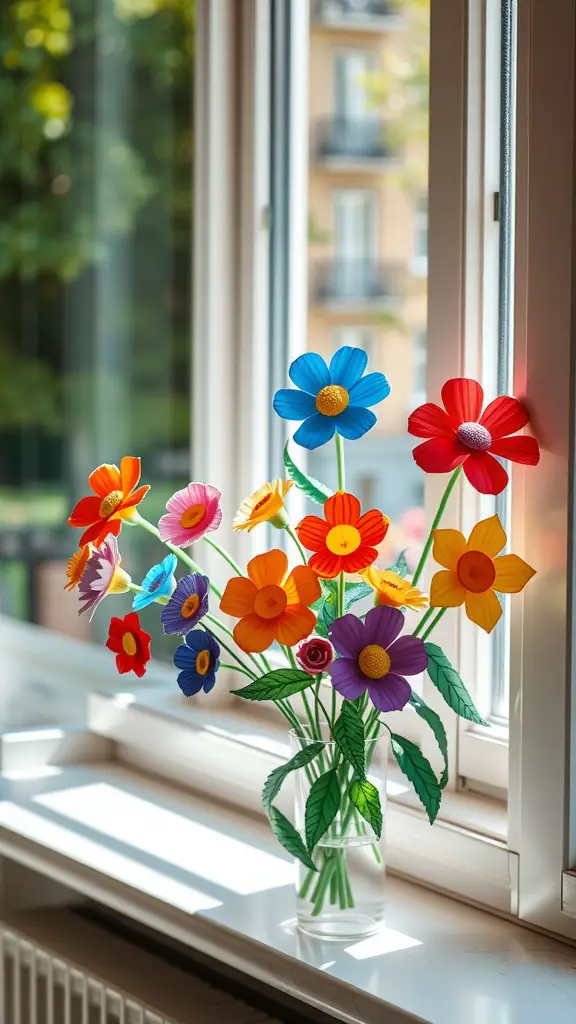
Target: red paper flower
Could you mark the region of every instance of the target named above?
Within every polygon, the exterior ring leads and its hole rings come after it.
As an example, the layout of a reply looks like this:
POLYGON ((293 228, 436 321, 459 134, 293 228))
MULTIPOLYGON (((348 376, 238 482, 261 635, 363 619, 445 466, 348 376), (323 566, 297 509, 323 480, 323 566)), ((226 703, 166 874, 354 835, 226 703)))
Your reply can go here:
POLYGON ((122 619, 113 616, 110 622, 109 635, 106 644, 107 648, 116 654, 116 665, 119 673, 123 674, 133 670, 139 678, 146 673, 146 665, 150 658, 150 644, 151 636, 140 628, 139 615, 135 612, 131 612, 122 619))
POLYGON ((408 430, 414 436, 428 439, 413 450, 413 456, 418 466, 426 472, 435 473, 450 472, 462 464, 470 484, 481 493, 498 495, 507 485, 509 475, 494 455, 522 464, 537 465, 540 455, 536 438, 530 436, 510 437, 530 421, 527 412, 517 399, 506 396, 498 397, 481 413, 484 397, 481 385, 472 379, 458 378, 446 381, 441 392, 445 410, 432 403, 426 403, 415 410, 409 417, 408 430))

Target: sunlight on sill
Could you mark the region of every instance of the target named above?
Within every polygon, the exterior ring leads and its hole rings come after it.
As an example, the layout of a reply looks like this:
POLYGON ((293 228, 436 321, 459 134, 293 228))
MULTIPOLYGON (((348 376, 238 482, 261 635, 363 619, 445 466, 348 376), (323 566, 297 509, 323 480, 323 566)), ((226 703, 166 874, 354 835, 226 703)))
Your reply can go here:
POLYGON ((289 755, 289 749, 288 744, 277 741, 263 734, 253 734, 236 732, 217 726, 209 725, 205 725, 204 730, 209 733, 250 747, 259 750, 274 754, 284 758, 289 755))
POLYGON ((4 780, 13 781, 28 780, 46 778, 61 775, 63 771, 62 767, 51 765, 34 765, 21 768, 2 771, 1 776, 4 780))
POLYGON ((29 743, 32 737, 36 741, 57 740, 62 739, 65 734, 63 729, 57 727, 41 728, 32 727, 21 731, 10 731, 8 735, 10 743, 17 743, 22 742, 29 743))
POLYGON ((360 941, 346 948, 343 951, 357 960, 364 960, 407 949, 422 945, 421 941, 386 926, 380 933, 360 941))

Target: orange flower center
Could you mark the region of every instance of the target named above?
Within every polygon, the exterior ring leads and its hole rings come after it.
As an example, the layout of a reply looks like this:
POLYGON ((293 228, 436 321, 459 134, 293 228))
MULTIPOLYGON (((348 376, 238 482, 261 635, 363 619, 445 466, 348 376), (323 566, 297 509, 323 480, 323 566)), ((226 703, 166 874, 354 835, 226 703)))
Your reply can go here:
POLYGON ((358 657, 358 664, 362 673, 371 679, 380 679, 387 675, 390 670, 391 664, 391 660, 386 650, 381 646, 377 644, 371 644, 364 647, 361 651, 358 657))
POLYGON ((362 539, 359 531, 351 525, 344 524, 332 527, 328 533, 326 539, 326 546, 331 553, 338 555, 344 555, 352 553, 361 545, 362 539))
POLYGON ((328 385, 319 392, 316 398, 316 409, 323 415, 331 417, 336 416, 345 410, 349 403, 349 395, 346 389, 338 385, 328 385))
POLYGON ((180 521, 181 526, 188 529, 197 526, 204 518, 206 514, 206 506, 202 504, 196 504, 186 509, 182 515, 180 521))
POLYGON ((114 513, 123 500, 123 494, 121 490, 116 490, 109 493, 102 501, 100 505, 99 514, 101 518, 107 518, 114 513))
POLYGON ((137 644, 136 640, 134 636, 131 632, 126 632, 123 637, 122 642, 122 646, 125 653, 129 656, 134 656, 137 651, 137 644))
POLYGON ((261 509, 269 502, 272 497, 272 493, 269 493, 259 500, 254 506, 251 514, 253 515, 261 509))
POLYGON ((473 593, 482 593, 488 590, 494 582, 496 573, 492 558, 479 551, 469 551, 461 556, 457 565, 457 574, 460 582, 465 589, 473 593))
POLYGON ((198 653, 195 666, 197 673, 203 676, 206 675, 210 667, 210 652, 207 650, 203 650, 198 653))
POLYGON ((275 618, 284 612, 287 602, 287 595, 281 586, 277 585, 266 585, 257 594, 254 603, 254 611, 260 618, 269 619, 275 618))
POLYGON ((198 609, 200 602, 199 598, 197 594, 191 594, 184 602, 181 607, 181 615, 185 618, 191 617, 198 609))

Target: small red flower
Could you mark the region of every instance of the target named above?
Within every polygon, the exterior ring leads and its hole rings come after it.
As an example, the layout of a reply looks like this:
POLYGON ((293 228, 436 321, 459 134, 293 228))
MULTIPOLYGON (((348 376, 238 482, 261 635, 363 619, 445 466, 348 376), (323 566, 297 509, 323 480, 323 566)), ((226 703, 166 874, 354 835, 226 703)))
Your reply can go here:
POLYGON ((502 492, 508 483, 508 474, 494 456, 527 465, 537 465, 540 455, 538 443, 532 436, 510 437, 528 424, 529 418, 524 406, 516 398, 501 396, 491 402, 482 413, 484 397, 482 386, 472 379, 457 378, 446 381, 442 389, 442 399, 445 409, 433 403, 426 403, 415 410, 409 417, 408 432, 414 436, 428 439, 413 450, 413 456, 418 466, 426 472, 433 473, 451 472, 461 464, 470 483, 480 493, 497 495, 502 492))
POLYGON ((146 665, 150 658, 150 644, 151 636, 140 628, 139 615, 135 612, 131 612, 123 618, 111 617, 108 639, 106 643, 107 648, 116 654, 116 664, 118 672, 122 674, 132 671, 140 678, 146 673, 146 665))

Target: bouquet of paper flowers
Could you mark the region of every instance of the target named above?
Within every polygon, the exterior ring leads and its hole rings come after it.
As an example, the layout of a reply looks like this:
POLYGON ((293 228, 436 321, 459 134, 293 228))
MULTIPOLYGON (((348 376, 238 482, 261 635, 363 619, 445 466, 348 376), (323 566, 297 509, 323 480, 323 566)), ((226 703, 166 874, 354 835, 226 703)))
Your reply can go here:
POLYGON ((348 910, 355 905, 343 851, 351 829, 375 852, 382 829, 381 792, 370 775, 374 746, 381 733, 389 739, 392 754, 434 822, 448 777, 446 733, 440 716, 424 702, 409 680, 426 671, 449 707, 466 719, 485 725, 460 677, 440 647, 429 639, 446 610, 464 605, 467 617, 489 634, 502 614, 497 593, 518 593, 535 571, 516 554, 500 554, 508 541, 497 514, 476 524, 467 540, 458 530, 438 528, 449 497, 462 472, 475 490, 496 496, 509 482, 500 458, 535 466, 540 454, 532 436, 513 436, 528 424, 527 411, 516 398, 498 397, 483 410, 483 390, 476 381, 460 378, 447 381, 442 390, 443 407, 427 402, 409 416, 408 433, 424 440, 412 452, 417 465, 426 472, 451 474, 413 575, 402 555, 391 568, 376 568, 380 550, 390 519, 379 509, 362 510, 359 499, 345 489, 344 439, 354 442, 373 427, 377 419, 371 408, 387 398, 391 387, 383 373, 366 373, 367 355, 361 348, 342 347, 327 365, 319 354, 307 353, 294 360, 288 372, 294 387, 277 391, 272 405, 281 418, 300 422, 294 442, 311 451, 335 439, 338 487, 335 494, 297 467, 286 444, 284 460, 288 478, 265 484, 242 503, 232 524, 235 530, 252 530, 265 523, 279 530, 278 545, 248 562, 245 571, 213 538, 222 518, 219 489, 209 483, 193 482, 172 496, 156 526, 137 510, 149 487, 140 485, 140 459, 126 456, 119 465, 101 465, 88 477, 92 494, 79 500, 68 522, 83 530, 79 549, 67 565, 68 588, 78 587, 82 612, 94 612, 107 596, 133 591, 132 610, 123 617, 112 616, 106 646, 115 654, 118 672, 144 675, 150 656, 150 636, 141 628, 138 612, 153 602, 160 605, 163 631, 180 640, 174 654, 178 685, 187 698, 212 690, 221 667, 236 673, 246 683, 234 691, 241 700, 273 702, 290 727, 295 756, 268 776, 262 798, 275 837, 303 865, 299 891, 314 916, 326 906, 348 910), (127 522, 149 531, 169 552, 136 586, 122 567, 117 537, 127 522), (390 729, 385 716, 409 705, 431 729, 445 762, 439 777, 418 746, 390 729), (302 777, 304 797, 296 826, 276 806, 281 784, 294 770, 302 777), (234 572, 222 593, 201 569, 200 541, 213 547, 234 572), (294 485, 320 507, 292 526, 285 499, 294 485), (432 576, 429 597, 418 587, 430 552, 441 568, 432 576), (410 633, 406 630, 405 611, 420 615, 410 633))

